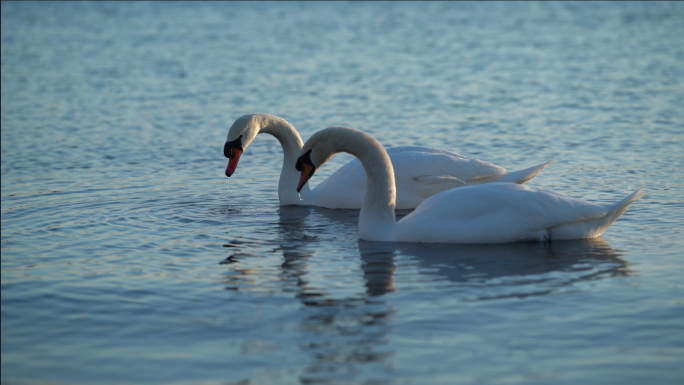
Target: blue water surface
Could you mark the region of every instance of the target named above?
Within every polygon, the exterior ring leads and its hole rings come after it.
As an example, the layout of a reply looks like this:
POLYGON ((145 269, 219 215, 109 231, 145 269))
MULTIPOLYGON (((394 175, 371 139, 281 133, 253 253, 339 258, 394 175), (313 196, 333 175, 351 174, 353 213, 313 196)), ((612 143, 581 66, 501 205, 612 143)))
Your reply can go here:
MULTIPOLYGON (((539 3, 309 2, 298 3, 2 2, 1 45, 2 208, 1 383, 6 384, 682 384, 684 375, 684 2, 539 3), (260 134, 243 155, 234 178, 225 178, 222 149, 229 126, 241 115, 260 112, 281 116, 293 124, 304 138, 328 126, 343 125, 367 131, 386 146, 419 145, 448 149, 514 170, 554 160, 553 164, 528 184, 607 205, 644 186, 646 193, 599 240, 467 246, 363 242, 357 240, 358 211, 279 206, 276 191, 283 153, 276 139, 260 134)), ((314 186, 352 157, 339 154, 313 176, 314 186)))

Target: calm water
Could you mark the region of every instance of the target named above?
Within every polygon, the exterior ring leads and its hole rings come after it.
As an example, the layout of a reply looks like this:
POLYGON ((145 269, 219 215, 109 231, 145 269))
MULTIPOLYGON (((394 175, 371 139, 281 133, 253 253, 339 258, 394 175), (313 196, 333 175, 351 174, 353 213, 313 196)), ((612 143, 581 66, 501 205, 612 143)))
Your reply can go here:
MULTIPOLYGON (((305 384, 328 383, 465 384, 502 383, 539 384, 675 384, 684 381, 684 156, 684 5, 680 3, 331 3, 2 3, 2 383, 138 383, 305 384), (514 170, 552 160, 556 161, 529 184, 593 201, 610 203, 643 186, 647 191, 600 239, 589 241, 473 246, 371 243, 357 241, 357 211, 278 206, 276 187, 283 155, 275 138, 259 136, 243 156, 236 174, 228 183, 222 149, 227 130, 236 118, 256 111, 288 119, 304 137, 333 124, 367 130, 386 146, 418 144, 448 149, 514 170)), ((312 179, 314 185, 352 157, 339 154, 312 179)))

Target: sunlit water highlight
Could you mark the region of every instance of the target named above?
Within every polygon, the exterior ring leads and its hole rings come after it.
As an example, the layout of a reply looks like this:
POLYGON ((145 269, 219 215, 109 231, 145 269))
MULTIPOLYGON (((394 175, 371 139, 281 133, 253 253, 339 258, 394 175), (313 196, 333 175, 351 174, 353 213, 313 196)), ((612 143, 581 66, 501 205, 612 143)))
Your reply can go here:
MULTIPOLYGON (((683 197, 684 85, 684 6, 680 3, 189 3, 2 3, 2 381, 8 383, 431 383, 676 384, 684 379, 683 197), (483 246, 393 244, 357 241, 357 211, 278 206, 276 188, 283 154, 275 138, 259 136, 245 152, 229 187, 222 150, 227 130, 238 116, 256 112, 275 114, 292 122, 304 138, 329 125, 344 125, 368 131, 386 146, 421 145, 445 148, 514 170, 553 160, 552 166, 528 183, 592 201, 611 203, 644 186, 647 192, 599 240, 483 246)), ((352 158, 341 154, 315 174, 314 185, 352 158)))

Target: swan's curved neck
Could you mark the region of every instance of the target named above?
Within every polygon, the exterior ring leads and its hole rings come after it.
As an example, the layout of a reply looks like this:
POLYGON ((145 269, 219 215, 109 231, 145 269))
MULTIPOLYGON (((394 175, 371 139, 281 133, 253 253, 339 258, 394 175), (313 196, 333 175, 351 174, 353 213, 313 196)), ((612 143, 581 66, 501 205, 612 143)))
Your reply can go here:
POLYGON ((280 143, 282 147, 284 155, 284 159, 278 186, 278 194, 281 205, 297 204, 301 204, 309 198, 310 190, 308 183, 304 186, 299 194, 296 190, 299 177, 299 173, 295 168, 295 164, 303 146, 302 140, 295 128, 284 119, 274 116, 268 116, 261 122, 259 133, 266 133, 275 137, 280 143))
POLYGON ((385 232, 390 231, 392 226, 396 223, 395 214, 396 188, 392 164, 387 153, 381 144, 369 135, 358 131, 354 132, 347 131, 342 133, 344 138, 332 138, 338 152, 343 151, 358 157, 364 168, 367 176, 366 191, 359 217, 359 234, 362 239, 373 240, 385 232))

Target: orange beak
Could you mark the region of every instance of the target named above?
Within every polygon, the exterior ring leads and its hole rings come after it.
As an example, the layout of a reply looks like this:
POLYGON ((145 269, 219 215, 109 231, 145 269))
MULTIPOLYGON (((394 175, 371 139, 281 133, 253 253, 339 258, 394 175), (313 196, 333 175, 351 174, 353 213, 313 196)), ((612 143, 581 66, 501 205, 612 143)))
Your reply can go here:
POLYGON ((302 170, 300 175, 300 179, 297 188, 297 192, 300 192, 302 188, 308 181, 314 173, 315 169, 312 165, 306 164, 302 164, 303 169, 302 170))
POLYGON ((229 177, 234 173, 239 161, 239 159, 242 153, 242 150, 233 147, 232 151, 233 155, 230 159, 224 174, 228 177, 229 177))

